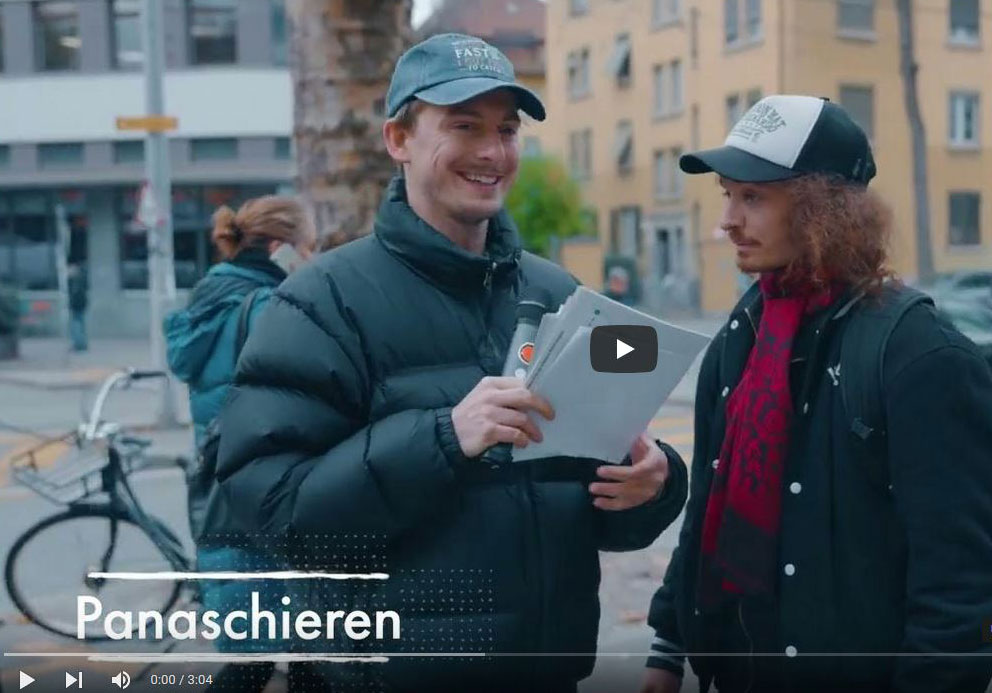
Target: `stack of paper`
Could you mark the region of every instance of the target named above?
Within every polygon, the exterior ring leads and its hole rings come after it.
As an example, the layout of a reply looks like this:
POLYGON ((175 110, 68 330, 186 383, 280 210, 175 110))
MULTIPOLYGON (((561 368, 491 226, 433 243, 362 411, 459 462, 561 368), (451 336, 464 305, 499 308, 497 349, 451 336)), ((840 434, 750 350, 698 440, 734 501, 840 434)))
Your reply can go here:
POLYGON ((513 460, 520 461, 560 456, 582 457, 620 463, 637 437, 642 433, 708 341, 709 337, 677 327, 607 298, 581 286, 562 305, 557 313, 544 315, 535 340, 535 359, 529 370, 526 381, 529 389, 547 399, 555 409, 556 418, 550 422, 537 415, 537 422, 545 439, 540 443, 530 443, 525 449, 514 449, 513 460), (658 338, 658 362, 654 371, 646 373, 603 373, 593 370, 590 359, 590 337, 592 328, 609 325, 634 325, 654 327, 658 338))

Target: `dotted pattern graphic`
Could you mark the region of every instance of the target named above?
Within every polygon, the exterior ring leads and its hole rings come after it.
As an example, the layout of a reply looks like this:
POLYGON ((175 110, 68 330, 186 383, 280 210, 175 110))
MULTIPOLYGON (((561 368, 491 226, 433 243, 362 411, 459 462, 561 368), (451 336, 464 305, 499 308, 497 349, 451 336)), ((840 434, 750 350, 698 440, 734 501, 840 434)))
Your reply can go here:
MULTIPOLYGON (((335 638, 217 641, 220 652, 259 653, 349 653, 373 655, 377 653, 486 653, 496 648, 493 619, 496 601, 494 571, 487 569, 390 569, 386 536, 377 533, 303 534, 290 539, 263 534, 210 535, 203 543, 217 548, 200 553, 199 570, 235 570, 245 572, 285 570, 343 573, 387 573, 388 580, 342 580, 318 579, 230 581, 202 581, 203 609, 217 609, 222 615, 236 609, 250 610, 252 591, 259 593, 259 608, 276 613, 278 636, 281 612, 315 611, 323 617, 326 611, 363 611, 371 616, 372 634, 364 640, 348 639, 341 619, 336 622, 335 638), (401 631, 399 640, 391 639, 392 627, 387 621, 383 641, 375 640, 376 612, 395 611, 400 617, 401 631)), ((442 660, 459 669, 492 659, 455 657, 393 657, 388 664, 366 662, 344 663, 316 662, 290 663, 290 691, 329 691, 322 669, 333 678, 333 690, 373 693, 390 690, 382 667, 421 668, 442 660)), ((211 691, 262 691, 276 668, 270 663, 227 665, 215 678, 211 691)))

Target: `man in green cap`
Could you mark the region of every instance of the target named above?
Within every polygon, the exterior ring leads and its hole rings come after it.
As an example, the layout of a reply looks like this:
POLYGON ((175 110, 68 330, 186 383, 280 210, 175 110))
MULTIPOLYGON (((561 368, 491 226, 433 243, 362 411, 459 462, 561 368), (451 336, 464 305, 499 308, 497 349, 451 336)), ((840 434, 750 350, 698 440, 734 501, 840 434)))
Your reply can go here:
POLYGON ((401 638, 379 642, 320 641, 319 651, 392 653, 387 663, 325 664, 321 675, 334 690, 483 691, 572 691, 594 666, 599 615, 599 551, 646 548, 678 515, 686 497, 686 469, 673 449, 641 435, 623 465, 559 457, 528 463, 489 463, 482 454, 499 443, 523 447, 542 438, 540 422, 555 416, 550 404, 526 389, 518 378, 500 377, 514 327, 516 302, 529 291, 541 290, 553 312, 576 287, 576 281, 556 265, 524 251, 502 203, 518 171, 520 111, 540 121, 546 114, 538 96, 514 82, 513 66, 499 50, 472 36, 445 34, 416 45, 399 59, 387 96, 386 147, 402 171, 390 184, 371 235, 326 253, 282 285, 253 330, 241 358, 232 397, 223 415, 219 473, 223 488, 256 529, 278 542, 312 543, 294 552, 300 568, 388 573, 387 581, 324 581, 314 586, 312 609, 376 608, 397 610, 402 620, 401 638), (323 547, 349 536, 349 545, 336 553, 323 547))

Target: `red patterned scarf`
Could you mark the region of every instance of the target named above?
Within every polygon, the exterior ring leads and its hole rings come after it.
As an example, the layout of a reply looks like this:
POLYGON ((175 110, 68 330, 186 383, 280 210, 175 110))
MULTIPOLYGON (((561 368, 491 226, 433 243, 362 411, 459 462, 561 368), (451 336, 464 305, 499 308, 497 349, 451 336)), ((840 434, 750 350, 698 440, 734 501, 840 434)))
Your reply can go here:
POLYGON ((699 577, 700 608, 711 610, 721 604, 725 594, 772 595, 775 589, 784 471, 793 411, 789 375, 793 342, 803 317, 829 305, 837 295, 836 290, 793 292, 783 296, 776 274, 766 274, 759 280, 764 306, 756 340, 741 378, 726 404, 726 429, 704 516, 699 577))

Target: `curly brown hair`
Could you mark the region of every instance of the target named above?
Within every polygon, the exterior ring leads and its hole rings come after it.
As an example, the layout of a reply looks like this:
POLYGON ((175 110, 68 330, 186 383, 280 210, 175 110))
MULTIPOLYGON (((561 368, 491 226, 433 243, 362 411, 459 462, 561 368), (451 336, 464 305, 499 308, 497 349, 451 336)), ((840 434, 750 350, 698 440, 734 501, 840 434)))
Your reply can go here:
POLYGON ((893 216, 890 206, 874 191, 850 184, 833 176, 815 174, 805 176, 782 183, 791 199, 790 229, 800 248, 800 255, 784 269, 782 285, 810 285, 820 289, 830 283, 856 286, 871 294, 877 293, 886 279, 895 276, 888 264, 888 249, 893 230, 893 216))

